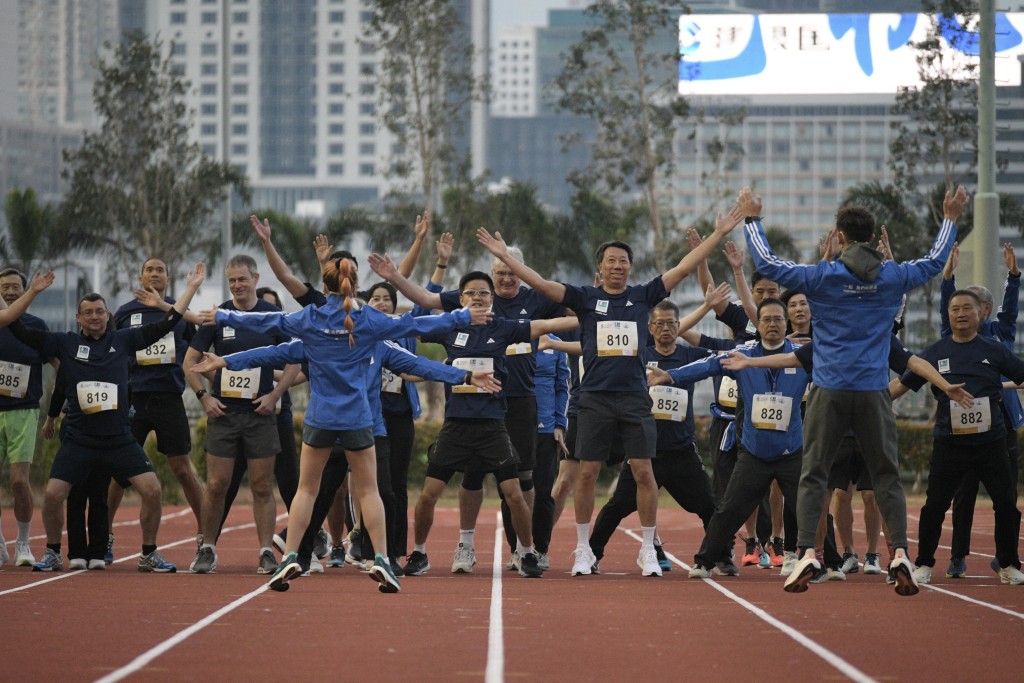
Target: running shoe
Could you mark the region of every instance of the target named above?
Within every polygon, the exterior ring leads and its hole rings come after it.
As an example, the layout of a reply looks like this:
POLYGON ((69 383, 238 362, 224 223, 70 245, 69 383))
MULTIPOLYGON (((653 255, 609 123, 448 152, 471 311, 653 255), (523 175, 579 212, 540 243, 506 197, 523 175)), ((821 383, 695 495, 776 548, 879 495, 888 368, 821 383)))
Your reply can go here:
POLYGON ((6 542, 1 535, 0 538, 0 566, 10 561, 10 555, 8 550, 6 546, 6 542))
POLYGON ((712 570, 701 565, 696 565, 688 572, 688 577, 694 579, 710 579, 712 574, 712 570))
POLYGON ((110 533, 108 535, 108 540, 104 557, 104 562, 109 565, 114 562, 113 548, 114 540, 114 534, 110 533))
POLYGON ((783 562, 781 566, 780 575, 789 577, 791 575, 799 559, 796 553, 791 551, 785 551, 783 562))
POLYGON ((319 559, 324 559, 330 554, 331 550, 332 540, 329 533, 325 529, 321 528, 318 532, 315 540, 313 554, 319 559))
POLYGON ((575 558, 571 573, 575 576, 589 575, 594 573, 592 567, 596 564, 597 559, 588 544, 585 546, 578 546, 573 552, 575 558))
POLYGON ((87 570, 88 566, 87 560, 83 558, 75 558, 69 559, 68 566, 68 571, 76 571, 87 570))
POLYGON ((905 596, 910 596, 915 595, 919 592, 919 588, 914 576, 914 566, 906 556, 905 549, 901 548, 897 548, 894 552, 894 559, 890 564, 888 573, 895 583, 895 590, 898 595, 905 596))
POLYGON ((718 561, 712 571, 712 575, 725 576, 738 576, 740 572, 739 568, 731 561, 718 561))
POLYGON ((781 567, 785 558, 784 544, 783 539, 775 536, 766 547, 766 550, 769 556, 772 567, 781 567))
POLYGON ((257 570, 257 574, 262 575, 274 574, 277 570, 278 564, 271 550, 267 549, 267 550, 262 551, 259 557, 259 562, 257 570))
POLYGON ((277 570, 268 582, 269 589, 279 592, 286 592, 289 588, 289 582, 298 576, 302 573, 302 568, 298 561, 297 555, 294 551, 289 553, 284 557, 279 565, 277 570))
POLYGON ((451 573, 462 574, 472 573, 474 567, 477 562, 475 554, 474 548, 465 546, 463 543, 459 543, 453 554, 453 558, 451 568, 451 573))
POLYGON ((138 571, 145 573, 176 573, 177 569, 175 565, 165 560, 156 550, 146 555, 140 557, 138 561, 138 571))
MULTIPOLYGON (((28 541, 16 541, 15 566, 32 566, 35 562, 35 558, 32 552, 28 541)), ((5 546, 3 552, 7 552, 5 546)))
POLYGON ((642 576, 653 576, 662 577, 662 571, 659 565, 656 552, 653 546, 641 548, 636 561, 642 572, 642 576))
POLYGON ((999 576, 1001 583, 1013 585, 1019 585, 1024 584, 1024 574, 1018 568, 1011 566, 1007 567, 1001 568, 999 572, 999 576))
POLYGON ((1001 568, 999 561, 995 556, 990 561, 990 567, 997 575, 1001 568))
POLYGON ((842 556, 842 563, 840 567, 840 571, 845 574, 850 574, 859 572, 859 557, 857 553, 845 552, 842 556))
POLYGON ((866 553, 864 561, 863 573, 867 575, 878 575, 882 573, 882 570, 878 553, 866 553))
POLYGON ((352 529, 348 535, 349 545, 346 551, 346 562, 362 566, 363 556, 361 548, 361 531, 358 529, 352 529))
POLYGON ((287 552, 286 542, 287 536, 287 528, 283 528, 280 532, 276 533, 272 536, 272 545, 277 551, 283 555, 287 552))
POLYGON ((526 552, 520 555, 519 562, 519 572, 521 576, 528 578, 539 578, 543 576, 543 571, 539 566, 539 562, 538 555, 534 552, 526 552))
POLYGON ((672 563, 664 552, 662 545, 655 543, 654 547, 659 567, 664 572, 672 570, 672 563))
POLYGON ((741 566, 751 566, 759 564, 762 548, 755 538, 747 538, 745 541, 745 552, 741 559, 741 566))
POLYGON ((542 571, 548 571, 550 568, 550 559, 548 553, 540 553, 538 559, 538 565, 542 571))
POLYGON ((33 565, 33 571, 42 571, 46 572, 55 571, 63 571, 63 563, 59 554, 51 549, 47 548, 41 560, 33 565))
POLYGON ((204 574, 211 573, 216 569, 217 561, 217 556, 215 550, 211 545, 200 548, 190 566, 190 573, 204 574))
POLYGON ((806 591, 809 583, 816 575, 822 566, 816 558, 814 550, 808 548, 803 557, 794 566, 792 572, 787 578, 784 584, 784 591, 794 593, 801 593, 806 591))
POLYGON ((378 590, 383 593, 398 593, 400 590, 400 584, 397 578, 394 574, 390 565, 386 558, 381 553, 376 553, 375 557, 374 564, 369 571, 370 577, 378 583, 378 590))
POLYGON ((932 577, 932 568, 927 566, 918 566, 913 570, 912 574, 915 581, 919 584, 930 584, 932 577))
POLYGON ((88 570, 106 570, 106 565, 104 560, 100 559, 90 559, 88 562, 88 570))
POLYGON ((332 567, 343 568, 345 564, 345 550, 343 545, 334 545, 331 550, 330 556, 327 562, 327 567, 332 567))
POLYGON ((957 578, 966 578, 967 569, 966 568, 966 559, 963 557, 952 557, 946 571, 946 578, 954 579, 957 578))
POLYGON ((414 551, 406 558, 404 571, 407 576, 419 576, 428 572, 431 567, 427 556, 424 552, 414 551))
POLYGON ((809 583, 818 584, 825 583, 829 581, 845 581, 847 576, 840 568, 830 567, 824 567, 826 568, 819 569, 815 576, 811 579, 809 583))

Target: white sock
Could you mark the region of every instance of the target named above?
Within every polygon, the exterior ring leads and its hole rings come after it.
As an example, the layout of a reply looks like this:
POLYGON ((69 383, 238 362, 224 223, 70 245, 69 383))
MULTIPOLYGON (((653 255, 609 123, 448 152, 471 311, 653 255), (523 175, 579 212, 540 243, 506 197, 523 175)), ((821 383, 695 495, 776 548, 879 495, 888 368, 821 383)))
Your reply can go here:
POLYGON ((30 539, 30 534, 31 520, 26 522, 17 521, 18 532, 17 541, 27 543, 30 539))
POLYGON ((414 544, 413 548, 413 552, 418 552, 424 554, 425 554, 425 544, 414 544))
POLYGON ((259 553, 260 557, 265 552, 269 552, 273 553, 272 549, 268 547, 261 547, 259 553))
POLYGON ((525 554, 537 554, 534 545, 525 546, 519 541, 517 552, 521 556, 525 554))
POLYGON ((653 548, 656 531, 656 527, 645 527, 641 526, 642 538, 642 547, 648 547, 653 548))
POLYGON ((576 523, 577 537, 577 547, 589 547, 589 532, 590 524, 588 523, 576 523))
POLYGON ((475 529, 460 529, 460 542, 465 548, 472 549, 474 548, 475 529))
POLYGON ((214 544, 204 543, 202 547, 203 549, 207 548, 211 549, 215 551, 215 546, 214 544))

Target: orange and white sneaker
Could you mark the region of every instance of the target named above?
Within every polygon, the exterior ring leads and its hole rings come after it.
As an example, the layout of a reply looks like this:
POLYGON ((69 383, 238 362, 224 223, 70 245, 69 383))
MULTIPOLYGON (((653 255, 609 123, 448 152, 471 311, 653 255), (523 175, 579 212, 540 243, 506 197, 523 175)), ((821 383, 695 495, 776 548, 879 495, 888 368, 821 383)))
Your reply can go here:
POLYGON ((766 548, 767 553, 770 559, 770 567, 781 567, 784 561, 785 556, 783 540, 781 538, 775 537, 771 541, 766 548))
POLYGON ((746 548, 744 554, 741 559, 741 566, 751 566, 759 564, 763 550, 760 544, 753 538, 745 539, 746 548))

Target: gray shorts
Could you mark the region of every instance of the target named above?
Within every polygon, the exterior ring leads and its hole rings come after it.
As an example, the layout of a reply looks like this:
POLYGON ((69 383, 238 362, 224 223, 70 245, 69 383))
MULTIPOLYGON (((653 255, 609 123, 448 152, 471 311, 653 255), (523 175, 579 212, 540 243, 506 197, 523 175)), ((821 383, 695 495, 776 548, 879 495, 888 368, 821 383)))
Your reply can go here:
POLYGON ((576 459, 583 461, 608 461, 612 454, 616 437, 620 437, 626 459, 652 459, 656 455, 657 429, 651 410, 652 402, 648 392, 581 392, 578 401, 576 448, 576 459))
POLYGON ((227 413, 223 416, 208 421, 206 449, 207 453, 218 457, 255 459, 273 457, 281 450, 275 414, 261 415, 254 412, 227 413))
POLYGON ((353 430, 336 430, 315 428, 304 424, 302 432, 303 443, 315 448, 327 448, 337 445, 348 451, 355 451, 364 450, 374 445, 374 439, 371 427, 353 430))

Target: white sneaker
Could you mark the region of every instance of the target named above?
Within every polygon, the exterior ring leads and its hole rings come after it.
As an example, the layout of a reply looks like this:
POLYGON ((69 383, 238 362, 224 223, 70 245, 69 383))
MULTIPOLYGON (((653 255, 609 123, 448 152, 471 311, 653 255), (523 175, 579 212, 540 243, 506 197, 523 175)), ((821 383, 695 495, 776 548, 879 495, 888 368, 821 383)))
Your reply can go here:
POLYGON ((539 553, 538 564, 539 568, 543 571, 548 571, 550 568, 550 561, 548 553, 539 553))
POLYGON ((1009 566, 1010 567, 1001 568, 999 572, 1000 581, 1003 583, 1013 585, 1019 585, 1024 584, 1024 573, 1015 567, 1009 566))
POLYGON ((18 541, 16 543, 15 566, 32 566, 36 561, 34 556, 30 549, 29 541, 18 541))
POLYGON ((711 570, 710 570, 699 565, 695 565, 688 573, 688 577, 694 579, 709 579, 711 576, 711 570))
POLYGON ((863 568, 863 573, 867 575, 878 575, 882 573, 879 558, 877 553, 866 553, 863 568))
POLYGON ((658 563, 655 549, 652 546, 648 547, 642 547, 637 558, 637 565, 642 568, 642 576, 662 576, 662 571, 658 563))
POLYGON ((311 557, 310 565, 309 569, 309 573, 324 573, 324 568, 322 563, 315 553, 311 557))
POLYGON ((587 546, 578 546, 573 552, 575 558, 571 574, 577 576, 588 575, 592 574, 592 566, 597 562, 596 558, 588 544, 587 546))
POLYGON ((787 578, 784 584, 784 589, 786 592, 797 593, 805 592, 810 582, 821 568, 820 564, 816 558, 814 550, 808 549, 800 560, 795 565, 791 573, 787 578))
POLYGON ((462 574, 472 573, 474 567, 477 562, 474 548, 465 546, 463 543, 459 543, 453 554, 453 559, 451 569, 451 573, 462 574))
POLYGON ((780 572, 780 576, 790 576, 798 561, 798 557, 796 553, 791 551, 786 551, 784 554, 784 560, 780 572))
POLYGON ((915 581, 919 584, 928 584, 931 582, 932 574, 932 568, 927 566, 919 566, 913 570, 912 574, 915 581))
POLYGON ((100 559, 92 559, 88 561, 88 570, 106 570, 106 564, 104 560, 100 559))
POLYGON ((72 571, 81 570, 87 570, 88 566, 87 561, 83 558, 76 558, 70 560, 68 564, 68 570, 72 571))
POLYGON ((10 556, 6 546, 6 541, 0 536, 0 566, 10 561, 10 556))
MULTIPOLYGON (((894 558, 890 564, 888 573, 895 583, 895 590, 899 596, 910 596, 915 595, 920 591, 915 576, 915 567, 906 556, 904 549, 900 548, 895 551, 894 558)), ((929 569, 929 579, 930 577, 930 567, 929 569)))

